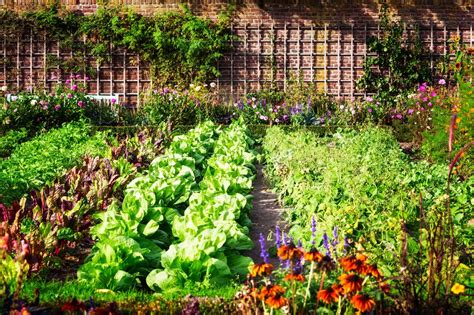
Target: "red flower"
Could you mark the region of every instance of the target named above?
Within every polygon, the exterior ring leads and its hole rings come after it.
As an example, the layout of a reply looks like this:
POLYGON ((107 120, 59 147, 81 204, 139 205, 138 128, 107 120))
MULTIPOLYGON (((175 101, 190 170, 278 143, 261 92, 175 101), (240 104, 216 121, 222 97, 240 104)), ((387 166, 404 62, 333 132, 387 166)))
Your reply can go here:
POLYGON ((353 274, 342 274, 339 278, 340 281, 345 293, 353 293, 361 290, 362 286, 363 279, 358 276, 359 275, 353 274))
POLYGON ((304 252, 300 249, 296 248, 294 244, 289 244, 291 245, 284 245, 279 248, 277 252, 277 255, 283 260, 287 260, 300 259, 304 256, 304 252))
POLYGON ((273 269, 273 265, 271 264, 263 263, 261 264, 254 264, 252 267, 251 272, 251 276, 253 277, 262 276, 266 275, 267 276, 271 274, 273 269))
POLYGON ((317 296, 317 298, 327 304, 330 304, 334 302, 337 302, 339 298, 339 292, 335 289, 333 287, 329 287, 329 288, 318 291, 317 296))
POLYGON ((285 276, 284 280, 289 281, 295 280, 296 281, 303 282, 305 281, 305 277, 301 274, 297 273, 290 273, 285 276))
POLYGON ((312 261, 321 262, 323 258, 323 255, 318 251, 314 248, 313 247, 310 251, 305 253, 304 256, 304 260, 314 262, 312 261))
POLYGON ((358 310, 361 312, 368 312, 372 310, 375 305, 375 301, 372 299, 367 295, 363 294, 359 294, 354 296, 351 300, 352 305, 358 310))

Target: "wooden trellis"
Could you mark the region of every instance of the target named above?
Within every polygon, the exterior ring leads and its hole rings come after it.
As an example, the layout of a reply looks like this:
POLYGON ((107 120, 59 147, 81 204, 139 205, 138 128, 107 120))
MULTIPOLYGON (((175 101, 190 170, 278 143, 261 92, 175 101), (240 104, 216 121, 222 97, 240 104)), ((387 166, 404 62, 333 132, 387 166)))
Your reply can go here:
MULTIPOLYGON (((355 82, 362 72, 362 62, 367 56, 366 42, 369 36, 378 34, 377 26, 365 24, 345 25, 322 25, 267 21, 232 25, 232 32, 239 36, 239 40, 232 39, 231 44, 234 48, 219 64, 222 75, 216 82, 223 95, 234 100, 248 92, 275 85, 285 90, 297 76, 305 82, 310 82, 324 94, 351 98, 365 95, 355 89, 355 82)), ((51 67, 47 61, 52 55, 58 60, 66 60, 72 57, 72 51, 62 49, 58 43, 50 40, 43 34, 36 34, 30 32, 21 38, 0 38, 0 48, 2 64, 0 68, 0 82, 11 87, 25 88, 35 85, 50 87, 57 81, 67 79, 71 73, 62 73, 60 67, 51 67)), ((88 84, 89 94, 108 95, 120 94, 120 98, 136 105, 139 101, 138 95, 150 86, 149 68, 138 56, 126 50, 110 47, 110 61, 99 65, 90 57, 86 58, 89 65, 95 72, 88 84)), ((474 47, 474 41, 472 24, 439 26, 432 24, 419 27, 420 34, 430 53, 429 59, 431 67, 435 67, 438 58, 449 53, 448 40, 455 35, 459 35, 468 46, 474 47)))

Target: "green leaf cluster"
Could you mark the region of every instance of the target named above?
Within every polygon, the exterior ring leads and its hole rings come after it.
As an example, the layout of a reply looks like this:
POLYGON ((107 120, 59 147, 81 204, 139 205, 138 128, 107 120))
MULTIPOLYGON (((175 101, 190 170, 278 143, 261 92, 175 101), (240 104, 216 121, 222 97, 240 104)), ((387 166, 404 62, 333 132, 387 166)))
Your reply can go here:
POLYGON ((87 282, 98 288, 121 289, 139 285, 141 280, 154 268, 160 264, 161 251, 170 245, 172 238, 170 225, 174 217, 179 215, 186 208, 188 199, 192 192, 197 189, 196 181, 202 169, 203 161, 211 155, 217 133, 217 127, 212 123, 206 122, 193 129, 185 135, 176 137, 172 145, 165 154, 153 160, 148 171, 141 176, 136 177, 127 187, 122 205, 115 203, 105 212, 97 214, 100 223, 92 228, 91 233, 98 240, 88 261, 80 269, 78 273, 79 280, 87 282))
POLYGON ((163 253, 161 262, 163 269, 155 269, 146 278, 148 286, 155 290, 168 290, 191 283, 198 283, 202 285, 209 285, 224 284, 234 275, 246 276, 251 259, 239 254, 239 250, 251 249, 254 245, 248 235, 248 228, 250 221, 247 214, 251 206, 249 194, 252 188, 252 182, 254 171, 253 165, 256 155, 251 151, 252 141, 246 133, 246 127, 235 121, 230 127, 221 134, 215 146, 213 155, 208 161, 208 166, 203 178, 199 185, 199 191, 192 194, 189 200, 189 205, 182 216, 175 216, 172 226, 173 234, 180 241, 171 245, 167 251, 163 253))
POLYGON ((97 133, 93 134, 91 126, 82 122, 66 124, 60 128, 52 129, 48 132, 38 136, 29 141, 22 143, 13 150, 9 158, 0 161, 0 198, 3 203, 9 204, 15 200, 19 200, 21 196, 33 189, 39 189, 62 174, 68 169, 80 163, 82 157, 86 155, 103 156, 106 152, 107 146, 106 141, 106 134, 102 133, 97 133))

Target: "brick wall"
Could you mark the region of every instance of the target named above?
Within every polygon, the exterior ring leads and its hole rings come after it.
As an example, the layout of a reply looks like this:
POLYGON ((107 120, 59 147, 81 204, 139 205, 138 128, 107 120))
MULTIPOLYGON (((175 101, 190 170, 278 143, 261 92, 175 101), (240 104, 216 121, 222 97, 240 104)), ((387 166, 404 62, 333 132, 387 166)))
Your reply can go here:
MULTIPOLYGON (((233 30, 241 39, 233 43, 234 49, 220 64, 222 75, 218 81, 221 92, 224 96, 232 95, 236 97, 250 91, 264 87, 275 81, 281 88, 286 88, 290 80, 297 76, 308 82, 313 82, 316 88, 328 94, 344 97, 352 97, 361 95, 354 87, 354 82, 361 74, 361 65, 366 55, 366 38, 377 34, 377 23, 380 1, 332 0, 282 0, 272 1, 260 0, 256 1, 237 1, 237 9, 234 16, 233 30)), ((432 53, 430 58, 434 66, 437 57, 448 52, 446 42, 451 36, 460 35, 468 45, 474 46, 473 27, 474 9, 470 0, 420 0, 416 1, 388 1, 395 18, 403 20, 410 26, 419 25, 423 40, 432 53)), ((48 86, 59 75, 55 69, 45 69, 45 56, 51 54, 66 59, 69 52, 60 50, 56 43, 46 42, 41 38, 27 36, 23 39, 3 41, 0 50, 11 62, 0 67, 0 82, 23 86, 39 81, 48 86)), ((112 64, 97 69, 97 75, 89 84, 90 92, 103 94, 114 93, 124 94, 130 102, 135 102, 138 91, 147 87, 149 80, 147 65, 139 62, 137 56, 118 50, 113 52, 112 64)), ((168 10, 179 10, 178 0, 116 0, 109 3, 128 7, 147 15, 168 10)), ((219 0, 188 1, 192 10, 197 14, 215 19, 219 12, 226 7, 227 2, 219 0)), ((47 5, 52 0, 18 0, 0 0, 0 5, 21 10, 47 5)), ((69 9, 81 10, 87 13, 95 11, 98 6, 96 0, 67 0, 60 2, 69 9)))

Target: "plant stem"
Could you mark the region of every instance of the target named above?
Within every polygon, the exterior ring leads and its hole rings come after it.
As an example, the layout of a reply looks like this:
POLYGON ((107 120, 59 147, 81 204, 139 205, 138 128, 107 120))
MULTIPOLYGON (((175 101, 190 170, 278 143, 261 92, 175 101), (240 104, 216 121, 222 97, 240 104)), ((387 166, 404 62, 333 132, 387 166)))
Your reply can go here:
POLYGON ((307 286, 304 300, 303 309, 304 310, 306 306, 308 295, 309 295, 310 287, 312 281, 314 269, 314 261, 312 261, 311 264, 310 269, 311 267, 309 278, 308 284, 307 286))

